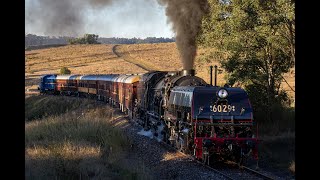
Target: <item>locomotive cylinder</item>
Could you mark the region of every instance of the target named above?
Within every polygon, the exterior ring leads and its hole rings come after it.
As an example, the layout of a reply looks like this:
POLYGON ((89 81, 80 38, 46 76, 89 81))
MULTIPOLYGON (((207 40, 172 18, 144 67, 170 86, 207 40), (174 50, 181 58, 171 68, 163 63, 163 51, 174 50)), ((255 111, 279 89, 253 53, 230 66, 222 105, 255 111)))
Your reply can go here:
POLYGON ((181 76, 189 76, 187 75, 194 76, 195 74, 195 70, 193 69, 188 69, 190 70, 183 69, 180 73, 181 76))

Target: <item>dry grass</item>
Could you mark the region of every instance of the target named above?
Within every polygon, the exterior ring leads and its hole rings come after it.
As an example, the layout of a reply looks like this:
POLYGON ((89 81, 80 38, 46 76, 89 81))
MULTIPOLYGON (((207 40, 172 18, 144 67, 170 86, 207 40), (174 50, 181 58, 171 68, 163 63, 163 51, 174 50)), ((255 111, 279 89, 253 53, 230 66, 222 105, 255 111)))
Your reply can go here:
POLYGON ((26 149, 26 153, 30 158, 37 159, 41 158, 44 159, 48 158, 49 159, 53 157, 54 156, 59 156, 68 159, 88 158, 92 157, 97 158, 102 155, 101 154, 101 150, 99 146, 91 146, 86 144, 82 144, 78 143, 79 144, 73 144, 73 143, 69 141, 65 141, 64 143, 58 144, 54 146, 43 147, 39 146, 30 147, 26 149))
POLYGON ((141 64, 143 64, 149 68, 150 69, 155 70, 170 71, 174 71, 182 69, 182 65, 179 59, 179 53, 176 47, 175 43, 161 43, 157 44, 144 44, 124 45, 118 46, 117 49, 121 56, 122 56, 127 59, 132 59, 141 64))
POLYGON ((26 76, 29 76, 32 71, 32 75, 37 75, 53 73, 59 73, 60 68, 64 66, 69 68, 73 74, 100 74, 123 73, 136 73, 143 72, 142 69, 117 57, 112 51, 113 45, 105 45, 102 44, 98 45, 70 45, 62 47, 28 51, 25 51, 26 60, 26 66, 25 68, 26 76))
POLYGON ((63 97, 38 96, 26 98, 26 104, 37 109, 42 108, 38 105, 46 106, 51 104, 52 111, 46 112, 42 110, 38 111, 27 107, 25 112, 31 114, 37 112, 37 114, 30 117, 37 117, 42 114, 48 114, 35 120, 25 122, 25 175, 26 179, 123 179, 148 179, 146 172, 141 170, 146 168, 141 166, 138 160, 132 162, 125 161, 129 153, 131 143, 127 136, 123 133, 114 125, 109 120, 115 119, 111 116, 117 115, 114 110, 104 105, 96 104, 89 100, 69 97, 63 100, 63 97), (70 111, 61 111, 60 106, 68 107, 70 111))

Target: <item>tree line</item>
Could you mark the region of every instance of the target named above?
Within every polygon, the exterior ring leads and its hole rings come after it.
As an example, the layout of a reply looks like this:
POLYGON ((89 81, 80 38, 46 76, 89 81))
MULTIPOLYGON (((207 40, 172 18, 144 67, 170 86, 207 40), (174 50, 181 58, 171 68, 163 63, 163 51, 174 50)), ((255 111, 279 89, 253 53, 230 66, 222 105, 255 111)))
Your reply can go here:
POLYGON ((148 37, 144 39, 138 38, 117 38, 113 37, 111 38, 99 38, 98 41, 104 44, 134 44, 151 43, 162 43, 175 42, 175 38, 169 38, 159 37, 161 38, 153 37, 148 37))
POLYGON ((25 47, 33 46, 46 45, 64 44, 68 44, 67 39, 71 38, 73 37, 61 36, 57 36, 59 37, 53 36, 38 36, 34 34, 29 34, 25 35, 25 47))
POLYGON ((28 34, 26 35, 25 36, 25 47, 34 46, 46 45, 65 44, 100 44, 98 43, 105 44, 131 44, 152 43, 161 43, 174 42, 175 38, 154 37, 140 38, 124 38, 112 37, 108 38, 104 37, 99 37, 99 35, 93 34, 86 34, 82 37, 77 37, 61 36, 55 37, 57 36, 40 36, 32 34, 28 34))

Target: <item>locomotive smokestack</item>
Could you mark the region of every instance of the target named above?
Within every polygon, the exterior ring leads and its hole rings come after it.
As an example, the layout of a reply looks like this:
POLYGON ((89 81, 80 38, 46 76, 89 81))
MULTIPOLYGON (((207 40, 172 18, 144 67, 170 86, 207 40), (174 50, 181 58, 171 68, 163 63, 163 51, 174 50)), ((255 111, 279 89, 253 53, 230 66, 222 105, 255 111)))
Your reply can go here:
POLYGON ((210 69, 210 84, 212 87, 212 74, 213 66, 211 64, 210 69))
POLYGON ((218 85, 217 84, 217 65, 214 66, 215 70, 214 69, 215 73, 215 77, 214 86, 218 85))
POLYGON ((188 76, 186 75, 194 76, 195 74, 195 70, 193 69, 188 69, 190 70, 183 69, 180 73, 181 76, 188 76))

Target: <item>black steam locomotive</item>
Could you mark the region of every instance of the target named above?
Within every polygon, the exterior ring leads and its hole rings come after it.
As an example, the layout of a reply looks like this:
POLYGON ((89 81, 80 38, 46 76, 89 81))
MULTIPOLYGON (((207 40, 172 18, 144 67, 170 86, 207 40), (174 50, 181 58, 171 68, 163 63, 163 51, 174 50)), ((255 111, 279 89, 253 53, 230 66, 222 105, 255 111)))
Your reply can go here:
POLYGON ((258 159, 257 148, 257 140, 253 133, 253 119, 252 108, 246 92, 240 88, 211 86, 199 77, 194 76, 194 70, 184 70, 180 72, 152 72, 142 75, 138 88, 138 101, 135 107, 136 117, 145 128, 152 129, 156 136, 160 136, 162 140, 174 146, 182 152, 193 154, 196 158, 208 163, 213 160, 233 160, 237 162, 243 162, 251 153, 255 159, 258 159))

